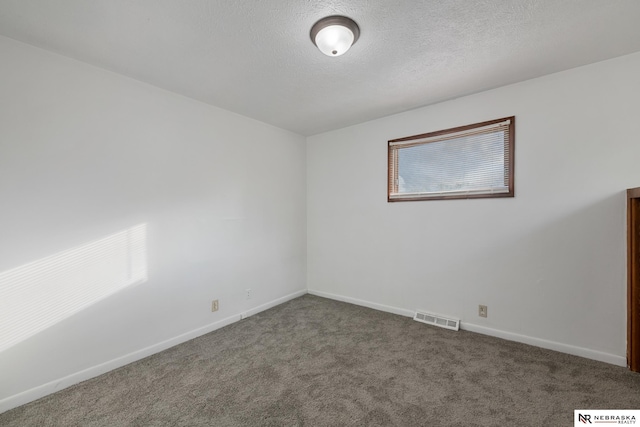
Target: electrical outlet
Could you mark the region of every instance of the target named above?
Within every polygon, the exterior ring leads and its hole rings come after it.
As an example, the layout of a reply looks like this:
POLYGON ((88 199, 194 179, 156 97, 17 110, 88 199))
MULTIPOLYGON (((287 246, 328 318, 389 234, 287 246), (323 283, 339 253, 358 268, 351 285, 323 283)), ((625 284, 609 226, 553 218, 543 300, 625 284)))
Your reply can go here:
POLYGON ((246 289, 246 299, 251 299, 252 295, 252 290, 250 289, 246 289))
POLYGON ((481 317, 487 317, 487 313, 488 309, 486 305, 479 305, 479 310, 478 315, 481 317))
POLYGON ((214 312, 218 311, 219 307, 219 302, 217 299, 212 301, 211 311, 214 312))

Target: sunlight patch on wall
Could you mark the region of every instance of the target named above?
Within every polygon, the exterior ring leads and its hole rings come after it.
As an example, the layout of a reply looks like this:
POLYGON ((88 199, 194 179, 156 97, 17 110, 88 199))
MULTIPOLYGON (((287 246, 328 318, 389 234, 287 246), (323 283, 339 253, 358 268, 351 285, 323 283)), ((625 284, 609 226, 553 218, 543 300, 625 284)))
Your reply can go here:
POLYGON ((146 224, 141 224, 79 247, 56 254, 7 271, 0 274, 0 352, 51 326, 125 287, 145 282, 147 277, 146 234, 146 224))

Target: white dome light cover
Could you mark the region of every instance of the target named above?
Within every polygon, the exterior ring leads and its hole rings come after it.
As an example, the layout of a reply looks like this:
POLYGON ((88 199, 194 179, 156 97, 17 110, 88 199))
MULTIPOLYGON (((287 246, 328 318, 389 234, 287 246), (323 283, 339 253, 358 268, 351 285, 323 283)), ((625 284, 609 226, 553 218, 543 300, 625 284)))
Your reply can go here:
POLYGON ((358 26, 354 21, 347 17, 335 15, 324 18, 315 23, 311 29, 310 35, 313 42, 321 52, 328 56, 339 56, 343 54, 358 40, 360 32, 358 26))

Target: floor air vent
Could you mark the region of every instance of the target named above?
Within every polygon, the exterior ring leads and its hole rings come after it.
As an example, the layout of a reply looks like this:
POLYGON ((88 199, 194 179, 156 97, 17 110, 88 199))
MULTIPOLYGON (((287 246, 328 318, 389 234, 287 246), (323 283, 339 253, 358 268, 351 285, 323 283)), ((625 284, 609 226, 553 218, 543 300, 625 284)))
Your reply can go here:
POLYGON ((440 327, 457 331, 459 330, 459 319, 456 319, 430 313, 420 311, 416 311, 414 318, 414 320, 424 323, 440 327))

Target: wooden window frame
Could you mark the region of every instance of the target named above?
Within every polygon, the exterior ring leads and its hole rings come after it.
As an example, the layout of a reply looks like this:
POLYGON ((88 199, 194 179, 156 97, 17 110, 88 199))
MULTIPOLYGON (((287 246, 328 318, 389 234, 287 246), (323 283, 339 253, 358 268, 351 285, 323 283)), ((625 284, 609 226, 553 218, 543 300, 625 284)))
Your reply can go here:
POLYGON ((388 177, 387 202, 394 202, 434 200, 468 199, 485 198, 494 198, 515 197, 514 173, 515 159, 515 116, 511 116, 503 118, 427 133, 390 140, 388 142, 388 177), (506 121, 510 121, 508 136, 508 153, 506 153, 505 159, 508 163, 508 192, 499 193, 435 195, 418 195, 410 197, 394 198, 391 196, 397 186, 395 182, 399 165, 397 157, 393 155, 392 146, 395 143, 407 142, 430 138, 439 137, 446 140, 446 135, 462 132, 493 125, 506 121))

